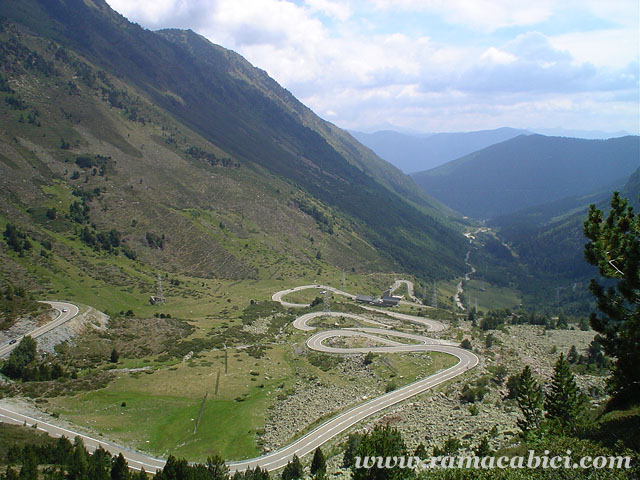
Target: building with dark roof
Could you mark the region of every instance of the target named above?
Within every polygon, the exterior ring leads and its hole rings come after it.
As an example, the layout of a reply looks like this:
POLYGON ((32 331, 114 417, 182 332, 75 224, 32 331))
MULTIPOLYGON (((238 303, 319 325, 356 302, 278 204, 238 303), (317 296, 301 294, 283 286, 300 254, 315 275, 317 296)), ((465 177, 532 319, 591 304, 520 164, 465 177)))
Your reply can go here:
POLYGON ((363 295, 356 295, 356 299, 355 297, 356 302, 365 303, 369 303, 369 304, 373 303, 375 299, 374 298, 373 296, 363 295))

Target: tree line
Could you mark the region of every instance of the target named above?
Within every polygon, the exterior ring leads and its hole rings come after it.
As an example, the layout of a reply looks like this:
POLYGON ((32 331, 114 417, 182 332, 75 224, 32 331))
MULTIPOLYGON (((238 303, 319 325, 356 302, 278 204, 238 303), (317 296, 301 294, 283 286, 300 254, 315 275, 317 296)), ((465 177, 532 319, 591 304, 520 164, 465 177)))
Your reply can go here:
MULTIPOLYGON (((150 478, 143 468, 138 471, 132 471, 122 453, 114 457, 100 446, 91 455, 79 436, 72 442, 64 436, 56 440, 50 440, 43 444, 30 443, 20 447, 15 445, 8 448, 6 456, 7 469, 5 473, 0 475, 0 480, 146 480, 150 478)), ((259 467, 231 473, 223 458, 217 455, 209 457, 205 463, 192 464, 183 459, 179 459, 171 455, 162 469, 157 471, 153 477, 156 480, 271 480, 269 472, 259 467)), ((294 455, 281 474, 282 480, 295 480, 304 478, 304 469, 298 457, 294 455)), ((315 452, 310 468, 311 474, 318 480, 324 477, 326 470, 326 462, 322 451, 319 447, 315 452)))
POLYGON ((53 380, 68 376, 68 374, 60 364, 56 361, 51 361, 45 357, 40 357, 37 353, 37 342, 27 334, 18 345, 11 353, 7 360, 5 360, 0 368, 0 372, 13 380, 32 381, 44 381, 53 380))

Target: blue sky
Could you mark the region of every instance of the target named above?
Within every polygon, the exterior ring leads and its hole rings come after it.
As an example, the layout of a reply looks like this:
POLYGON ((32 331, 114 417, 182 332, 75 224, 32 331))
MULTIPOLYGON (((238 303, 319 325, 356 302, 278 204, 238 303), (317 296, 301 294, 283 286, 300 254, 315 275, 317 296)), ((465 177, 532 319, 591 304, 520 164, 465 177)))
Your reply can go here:
POLYGON ((322 117, 344 128, 368 131, 385 128, 425 132, 478 130, 505 126, 536 129, 557 127, 578 130, 627 131, 638 135, 640 128, 640 89, 639 85, 640 11, 636 0, 425 0, 106 0, 114 9, 150 30, 169 27, 190 28, 213 42, 238 52, 256 66, 263 69, 322 117))

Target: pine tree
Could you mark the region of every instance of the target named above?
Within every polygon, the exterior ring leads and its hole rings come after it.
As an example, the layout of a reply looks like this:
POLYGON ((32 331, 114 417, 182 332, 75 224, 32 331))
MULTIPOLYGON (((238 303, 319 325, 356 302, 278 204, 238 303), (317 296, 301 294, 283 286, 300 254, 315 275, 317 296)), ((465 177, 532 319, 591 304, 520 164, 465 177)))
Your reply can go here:
MULTIPOLYGON (((367 457, 399 457, 407 455, 407 450, 403 439, 399 431, 388 426, 381 427, 377 425, 374 430, 364 435, 356 451, 356 457, 364 458, 367 457)), ((384 479, 395 480, 406 479, 409 472, 397 466, 391 466, 391 468, 378 468, 376 463, 376 466, 369 468, 355 468, 355 465, 352 466, 352 480, 373 480, 384 479)))
POLYGON ((54 458, 61 464, 66 465, 70 463, 73 455, 73 446, 67 437, 62 436, 56 440, 54 448, 54 458))
POLYGON ((584 225, 584 234, 591 241, 585 245, 585 259, 591 264, 597 266, 600 274, 605 277, 617 280, 615 287, 606 288, 592 279, 589 288, 597 300, 598 308, 603 315, 599 316, 594 313, 590 318, 591 326, 598 334, 598 338, 606 354, 614 359, 609 386, 616 401, 627 402, 640 398, 640 351, 640 262, 640 214, 634 214, 628 202, 615 192, 611 201, 611 210, 603 222, 603 213, 592 205, 584 225))
POLYGON ((80 437, 76 437, 74 444, 73 452, 68 471, 68 480, 89 480, 88 472, 89 468, 88 458, 88 454, 80 437))
POLYGON ((589 364, 594 366, 597 368, 604 368, 609 365, 609 361, 604 355, 602 351, 602 347, 600 343, 597 338, 594 338, 588 347, 587 352, 587 360, 589 364))
POLYGON ((119 359, 119 354, 115 348, 113 348, 110 355, 110 362, 113 363, 118 363, 119 359))
POLYGON ((65 467, 63 466, 59 466, 57 467, 50 467, 44 470, 45 475, 44 476, 44 480, 66 480, 65 467))
POLYGON ((576 363, 578 361, 579 355, 577 349, 575 345, 572 345, 567 355, 567 361, 572 364, 576 363))
POLYGON ((188 479, 190 476, 190 468, 188 462, 184 459, 177 459, 174 455, 169 455, 166 463, 161 473, 155 476, 154 479, 163 480, 177 480, 188 479))
POLYGON ((7 469, 3 478, 5 480, 19 480, 19 478, 18 474, 13 468, 9 466, 7 469))
POLYGON ((310 469, 310 473, 313 475, 323 476, 326 472, 326 461, 323 453, 320 447, 316 447, 310 469))
POLYGON ((298 457, 294 454, 293 458, 284 468, 282 474, 282 480, 298 480, 303 478, 304 474, 303 468, 301 463, 298 457))
POLYGON ((462 444, 460 440, 456 437, 449 437, 445 442, 442 447, 434 447, 433 452, 433 456, 451 456, 455 454, 462 448, 462 444))
POLYGON ((22 467, 18 478, 21 480, 38 480, 38 463, 37 458, 33 449, 29 448, 25 450, 25 455, 23 459, 22 467))
POLYGON ((483 436, 480 442, 476 448, 474 450, 474 454, 479 457, 485 457, 490 456, 492 452, 491 451, 490 445, 487 437, 483 436))
POLYGON ((88 466, 89 478, 92 480, 109 480, 111 477, 110 473, 112 465, 112 459, 110 454, 101 447, 98 447, 88 459, 88 466))
POLYGON ((415 453, 414 451, 414 456, 419 458, 422 459, 426 459, 428 456, 426 449, 423 443, 420 443, 416 448, 415 453))
POLYGON ((551 420, 558 423, 564 429, 573 429, 576 425, 577 420, 583 408, 583 399, 577 385, 569 364, 565 359, 562 353, 555 365, 552 380, 551 388, 545 400, 545 407, 547 411, 546 417, 551 420))
POLYGON ((368 365, 372 363, 375 357, 374 353, 370 351, 365 355, 364 360, 364 365, 368 365))
POLYGON ((37 343, 33 338, 27 335, 23 337, 19 344, 11 353, 8 359, 3 363, 1 371, 3 374, 13 379, 17 379, 28 376, 29 365, 34 363, 37 357, 37 343))
POLYGON ((349 435, 347 439, 346 443, 344 447, 342 468, 350 468, 354 465, 356 452, 359 446, 363 436, 357 433, 349 435))
POLYGON ((267 470, 263 470, 257 465, 254 470, 248 469, 244 472, 236 472, 234 475, 234 480, 270 480, 269 474, 267 470))
POLYGON ((228 478, 229 470, 226 464, 224 459, 218 455, 211 456, 213 457, 208 457, 206 465, 209 476, 212 480, 224 480, 228 478))
POLYGON ((517 420, 518 426, 525 435, 530 431, 536 429, 539 425, 542 418, 543 396, 541 387, 536 381, 533 376, 530 367, 526 365, 518 379, 518 386, 515 397, 523 417, 517 420))
POLYGON ((148 480, 148 476, 145 471, 144 468, 140 468, 142 469, 134 476, 135 480, 148 480))
POLYGON ((122 453, 120 453, 113 461, 111 471, 111 480, 130 480, 130 474, 127 462, 122 453))

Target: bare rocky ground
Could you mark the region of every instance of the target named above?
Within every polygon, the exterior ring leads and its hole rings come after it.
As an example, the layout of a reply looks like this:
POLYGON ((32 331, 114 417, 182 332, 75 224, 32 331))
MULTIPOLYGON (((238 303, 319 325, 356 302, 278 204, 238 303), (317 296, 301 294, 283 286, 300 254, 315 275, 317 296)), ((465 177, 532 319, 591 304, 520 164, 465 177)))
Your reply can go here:
POLYGON ((337 368, 341 375, 354 380, 343 386, 331 385, 318 380, 300 379, 289 394, 270 409, 261 440, 265 451, 270 451, 278 449, 297 437, 311 425, 319 419, 328 420, 332 415, 327 414, 343 411, 360 403, 383 393, 378 384, 376 378, 363 364, 364 355, 348 355, 337 368))
POLYGON ((17 338, 28 333, 51 320, 53 315, 53 311, 43 313, 35 317, 29 315, 21 318, 14 323, 9 329, 0 331, 0 344, 6 343, 13 339, 17 338))
MULTIPOLYGON (((81 306, 79 314, 70 320, 37 338, 38 350, 44 353, 53 353, 55 346, 66 341, 70 341, 74 337, 90 328, 100 330, 105 330, 109 319, 109 317, 103 313, 90 307, 85 306, 81 306)), ((52 320, 56 314, 53 310, 41 314, 36 317, 29 316, 23 317, 17 321, 11 328, 5 331, 0 331, 0 343, 6 343, 11 339, 19 337, 28 333, 52 320)))
POLYGON ((106 330, 109 319, 107 315, 91 307, 82 306, 78 315, 65 323, 41 336, 37 340, 39 350, 48 353, 53 353, 55 346, 64 342, 71 341, 76 336, 90 329, 93 329, 102 331, 106 330))

